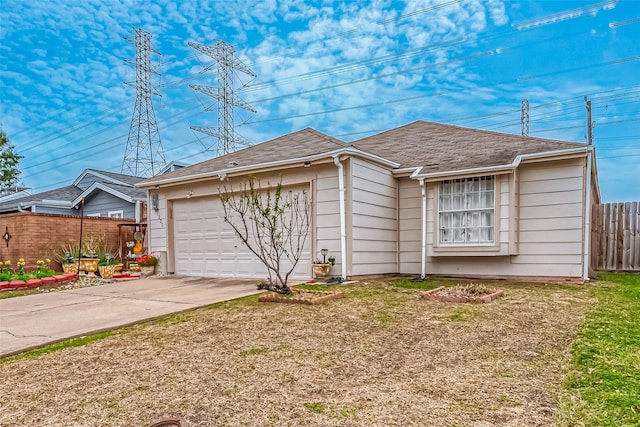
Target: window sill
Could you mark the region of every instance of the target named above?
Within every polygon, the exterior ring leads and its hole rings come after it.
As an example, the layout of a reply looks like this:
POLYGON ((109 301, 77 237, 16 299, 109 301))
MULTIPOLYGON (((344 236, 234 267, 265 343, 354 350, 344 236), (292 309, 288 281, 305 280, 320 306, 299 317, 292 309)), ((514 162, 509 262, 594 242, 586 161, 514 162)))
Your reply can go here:
POLYGON ((483 246, 477 245, 479 246, 434 246, 428 251, 430 256, 502 256, 509 255, 500 245, 483 246))

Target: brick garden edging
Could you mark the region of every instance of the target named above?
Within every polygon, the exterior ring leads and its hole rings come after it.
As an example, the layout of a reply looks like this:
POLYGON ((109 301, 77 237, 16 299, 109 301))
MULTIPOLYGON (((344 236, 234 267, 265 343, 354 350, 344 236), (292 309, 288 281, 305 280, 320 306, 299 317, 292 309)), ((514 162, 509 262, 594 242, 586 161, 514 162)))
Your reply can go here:
POLYGON ((286 296, 272 292, 268 294, 262 295, 258 298, 260 302, 274 302, 296 304, 302 304, 313 305, 323 303, 330 300, 343 298, 345 294, 341 291, 332 291, 310 290, 294 288, 291 288, 291 292, 299 294, 307 294, 318 295, 311 298, 302 296, 301 297, 291 296, 286 296))
POLYGON ((422 297, 426 299, 444 302, 463 303, 488 303, 492 301, 505 292, 499 289, 494 292, 490 294, 479 296, 474 297, 468 296, 459 296, 439 295, 436 293, 446 287, 442 286, 428 291, 423 292, 422 297))
POLYGON ((30 279, 26 281, 20 280, 13 280, 9 282, 0 282, 0 292, 7 291, 12 291, 22 289, 34 289, 43 286, 55 286, 61 284, 73 282, 77 281, 77 275, 70 273, 58 275, 52 277, 45 277, 41 279, 30 279))

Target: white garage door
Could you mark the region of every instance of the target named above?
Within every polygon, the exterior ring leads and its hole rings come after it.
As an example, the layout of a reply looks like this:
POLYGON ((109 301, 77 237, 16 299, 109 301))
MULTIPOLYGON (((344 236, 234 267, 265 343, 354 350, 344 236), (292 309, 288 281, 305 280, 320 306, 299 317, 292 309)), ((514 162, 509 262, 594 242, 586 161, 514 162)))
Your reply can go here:
MULTIPOLYGON (((173 206, 173 225, 175 260, 175 274, 209 277, 231 277, 264 279, 268 277, 266 268, 262 263, 236 236, 233 230, 224 220, 224 212, 218 196, 174 201, 173 206)), ((295 279, 308 279, 311 275, 310 239, 306 238, 305 250, 294 272, 290 278, 295 279)), ((302 191, 300 187, 293 191, 302 191)))

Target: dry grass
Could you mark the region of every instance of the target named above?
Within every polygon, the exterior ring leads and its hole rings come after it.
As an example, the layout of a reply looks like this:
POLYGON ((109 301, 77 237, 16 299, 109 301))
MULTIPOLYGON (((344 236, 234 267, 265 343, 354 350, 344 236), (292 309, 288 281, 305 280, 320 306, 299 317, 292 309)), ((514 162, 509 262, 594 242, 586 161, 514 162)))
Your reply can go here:
POLYGON ((337 287, 345 291, 345 298, 317 306, 259 303, 256 296, 133 328, 128 332, 83 346, 46 354, 34 360, 10 360, 0 364, 0 426, 145 426, 163 415, 183 416, 194 426, 545 426, 553 424, 558 394, 570 359, 569 349, 592 298, 588 286, 507 285, 505 295, 490 304, 474 305, 449 304, 420 299, 420 290, 397 288, 379 280, 337 287))

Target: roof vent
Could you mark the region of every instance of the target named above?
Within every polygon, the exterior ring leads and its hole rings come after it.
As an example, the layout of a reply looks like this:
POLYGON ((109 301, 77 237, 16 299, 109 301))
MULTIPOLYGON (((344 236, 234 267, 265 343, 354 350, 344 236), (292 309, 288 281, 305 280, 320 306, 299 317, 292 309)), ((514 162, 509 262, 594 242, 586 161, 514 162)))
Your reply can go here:
POLYGON ((234 167, 238 166, 238 163, 234 161, 231 161, 228 163, 228 167, 234 167))

